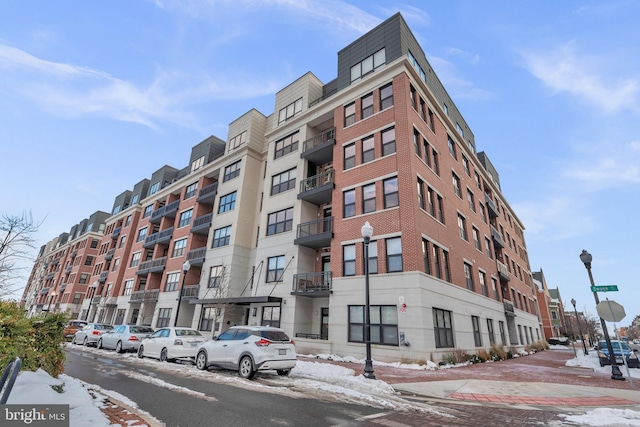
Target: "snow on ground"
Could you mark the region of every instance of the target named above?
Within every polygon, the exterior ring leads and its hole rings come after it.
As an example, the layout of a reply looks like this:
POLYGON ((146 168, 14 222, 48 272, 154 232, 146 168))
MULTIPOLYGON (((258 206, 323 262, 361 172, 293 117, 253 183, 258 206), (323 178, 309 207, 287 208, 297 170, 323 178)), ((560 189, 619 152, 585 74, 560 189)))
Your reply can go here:
MULTIPOLYGON (((433 411, 426 407, 408 403, 397 396, 392 386, 381 380, 370 380, 361 375, 356 375, 354 370, 336 365, 305 360, 299 360, 289 377, 261 375, 259 381, 244 380, 235 374, 224 371, 199 371, 191 363, 164 363, 151 359, 138 359, 135 354, 122 354, 127 361, 139 365, 143 371, 145 366, 187 376, 251 389, 300 397, 311 392, 326 398, 332 398, 394 410, 414 409, 433 411)), ((137 404, 119 393, 88 384, 64 374, 55 379, 42 370, 34 372, 21 371, 9 397, 8 404, 70 404, 70 426, 85 426, 90 424, 94 427, 111 426, 108 420, 101 410, 107 397, 119 400, 133 408, 137 408, 137 404), (55 391, 61 388, 62 392, 55 391)), ((640 426, 640 412, 626 409, 597 408, 582 414, 563 414, 567 421, 585 426, 640 426)), ((179 393, 187 393, 202 399, 212 399, 185 388, 174 385, 155 377, 152 370, 141 374, 122 369, 118 371, 134 379, 148 381, 159 387, 164 387, 179 393)), ((590 351, 586 357, 582 351, 577 351, 577 357, 566 362, 567 366, 578 366, 591 368, 598 372, 610 373, 611 366, 599 367, 596 351, 590 351)), ((392 363, 388 364, 374 361, 374 366, 391 366, 404 369, 442 369, 431 362, 425 365, 392 363)), ((344 358, 334 355, 308 355, 309 358, 342 361, 364 364, 364 360, 344 358)), ((623 366, 622 373, 640 382, 640 369, 630 369, 628 374, 623 366)), ((73 346, 87 352, 101 354, 103 350, 73 346)), ((568 347, 560 346, 565 352, 568 347)))

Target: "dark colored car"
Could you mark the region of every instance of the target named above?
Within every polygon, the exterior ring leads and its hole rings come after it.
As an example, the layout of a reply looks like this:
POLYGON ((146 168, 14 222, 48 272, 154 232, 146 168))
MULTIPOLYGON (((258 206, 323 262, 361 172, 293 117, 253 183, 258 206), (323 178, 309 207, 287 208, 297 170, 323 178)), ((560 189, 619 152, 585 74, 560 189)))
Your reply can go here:
MULTIPOLYGON (((611 344, 616 362, 619 366, 624 364, 623 355, 626 360, 628 368, 640 368, 640 361, 637 355, 637 350, 632 350, 626 342, 615 340, 611 340, 611 344)), ((606 341, 603 340, 598 343, 597 348, 600 366, 611 365, 608 347, 606 341)))

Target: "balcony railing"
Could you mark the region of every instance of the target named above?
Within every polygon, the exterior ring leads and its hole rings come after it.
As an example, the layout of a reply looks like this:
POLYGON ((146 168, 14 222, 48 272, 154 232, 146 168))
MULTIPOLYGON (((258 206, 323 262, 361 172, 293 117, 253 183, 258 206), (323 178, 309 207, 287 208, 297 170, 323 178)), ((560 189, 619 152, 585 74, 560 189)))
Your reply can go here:
POLYGON ((208 235, 209 231, 212 221, 213 213, 209 213, 196 218, 195 219, 191 228, 190 232, 196 234, 208 235))
POLYGON ((159 223, 162 217, 169 217, 174 218, 180 204, 180 200, 176 200, 168 204, 153 211, 151 215, 150 222, 153 223, 159 223))
POLYGON ((296 239, 294 240, 294 244, 300 245, 316 249, 329 246, 331 241, 333 228, 333 217, 328 217, 300 224, 297 227, 296 239))
POLYGON ((91 301, 91 305, 98 305, 101 301, 102 297, 100 296, 94 296, 91 301))
POLYGON ((497 217, 499 213, 498 209, 496 204, 489 194, 485 193, 485 199, 488 210, 489 216, 493 218, 497 217))
POLYGON ((198 285, 191 285, 187 286, 182 287, 182 299, 194 299, 198 298, 200 286, 198 285))
POLYGON ((106 280, 108 276, 109 272, 107 271, 103 271, 105 272, 101 272, 101 273, 98 280, 101 284, 102 283, 106 282, 106 280))
POLYGON ((292 294, 311 296, 318 294, 317 296, 325 296, 332 291, 332 278, 330 270, 325 272, 317 272, 297 274, 294 277, 292 294))
POLYGON ((303 142, 303 148, 301 154, 300 153, 301 158, 305 158, 317 165, 321 165, 330 162, 333 158, 333 147, 335 144, 335 128, 331 128, 321 132, 321 133, 308 139, 303 142))
POLYGON ((493 238, 494 244, 498 245, 501 249, 505 247, 504 241, 502 236, 498 230, 494 227, 490 226, 492 238, 493 238))
POLYGON ((188 251, 187 253, 186 260, 190 262, 191 266, 201 266, 204 262, 206 256, 207 246, 195 249, 188 251))
POLYGON ((108 250, 105 256, 105 260, 109 260, 113 259, 114 254, 115 252, 115 248, 113 248, 108 250))
POLYGON ((148 290, 136 291, 132 292, 128 303, 133 303, 152 302, 158 300, 159 291, 157 288, 152 290, 148 290))
POLYGON ((151 248, 157 244, 168 244, 171 240, 174 227, 171 227, 166 229, 152 234, 145 238, 144 242, 143 247, 147 248, 151 248))
POLYGON ((198 198, 195 200, 199 203, 213 205, 214 203, 217 192, 218 182, 214 182, 214 183, 209 185, 202 188, 199 192, 198 198))
POLYGON ((118 238, 121 232, 122 228, 123 227, 116 227, 113 232, 111 238, 114 240, 118 238))
POLYGON ((496 260, 496 263, 499 276, 502 281, 506 281, 506 282, 510 281, 510 273, 508 268, 506 264, 505 264, 500 261, 496 260))
POLYGON ((320 205, 331 201, 332 191, 334 187, 334 172, 332 168, 314 176, 301 180, 299 193, 297 196, 298 199, 305 200, 317 205, 320 205))
POLYGON ((166 266, 167 256, 159 258, 141 262, 136 273, 138 275, 147 275, 148 273, 152 273, 163 272, 166 266))

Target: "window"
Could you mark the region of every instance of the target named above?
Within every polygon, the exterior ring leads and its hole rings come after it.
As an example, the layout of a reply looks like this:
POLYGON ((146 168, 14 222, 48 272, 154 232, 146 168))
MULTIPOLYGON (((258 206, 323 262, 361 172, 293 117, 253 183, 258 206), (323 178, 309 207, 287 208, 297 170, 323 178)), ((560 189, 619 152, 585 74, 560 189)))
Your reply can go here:
POLYGON ((153 195, 154 194, 159 190, 160 186, 160 182, 155 182, 151 187, 149 191, 149 195, 153 195))
POLYGON ((474 172, 475 179, 476 185, 478 189, 481 189, 480 178, 478 172, 474 172))
POLYGON ((125 235, 120 238, 120 242, 118 247, 121 248, 123 248, 126 241, 126 235, 125 235))
POLYGON ((485 206, 481 203, 479 201, 479 207, 481 218, 484 223, 487 223, 487 219, 485 210, 485 206))
POLYGON ((76 292, 75 294, 74 292, 73 304, 79 304, 83 295, 82 293, 76 292))
POLYGON ((479 235, 479 231, 477 228, 473 227, 472 226, 472 231, 474 243, 475 248, 480 251, 482 251, 482 248, 479 235))
POLYGON ((136 242, 140 242, 144 240, 147 234, 148 228, 146 227, 139 229, 138 236, 136 242))
POLYGON ((415 87, 412 85, 410 85, 410 97, 412 108, 415 110, 417 110, 417 104, 416 99, 418 95, 417 95, 415 87))
POLYGON ((380 88, 380 109, 383 110, 392 106, 394 102, 393 99, 393 88, 391 83, 390 83, 380 88))
POLYGON ((241 161, 239 160, 230 165, 225 167, 224 172, 223 182, 226 182, 230 180, 239 176, 240 174, 240 167, 241 161))
POLYGON ((454 346, 452 320, 452 315, 451 311, 449 311, 433 308, 434 328, 436 348, 453 348, 454 346))
POLYGON ((344 108, 344 126, 347 127, 355 123, 355 102, 351 102, 351 103, 346 105, 344 108))
POLYGON ((499 330, 501 338, 501 342, 504 346, 506 343, 505 328, 504 323, 503 321, 499 321, 499 330))
POLYGON ((85 259, 84 265, 87 266, 91 266, 93 264, 94 258, 93 256, 89 255, 87 255, 85 259))
POLYGON ((385 64, 385 50, 384 48, 367 57, 360 62, 352 66, 350 71, 351 77, 351 83, 357 80, 385 64))
POLYGON ((132 291, 134 283, 134 280, 132 279, 128 279, 127 281, 126 279, 124 286, 123 295, 130 295, 132 291))
POLYGON ((448 136, 448 146, 449 152, 453 158, 457 160, 456 144, 450 136, 448 136))
POLYGON ((295 101, 286 107, 282 108, 279 112, 278 125, 293 117, 300 113, 302 110, 302 98, 300 98, 295 101))
POLYGON ((195 196, 197 193, 198 183, 196 182, 186 187, 184 199, 188 199, 195 196))
POLYGON ((296 168, 294 168, 289 170, 273 176, 272 178, 271 195, 275 195, 288 190, 295 188, 296 182, 296 168))
POLYGON ((366 163, 371 161, 375 159, 374 143, 374 139, 373 135, 362 140, 362 163, 366 163))
POLYGON ((230 240, 231 226, 227 226, 222 228, 216 229, 214 232, 214 237, 212 246, 213 248, 218 247, 229 245, 230 240))
POLYGON ((132 254, 131 261, 129 267, 135 267, 139 264, 141 256, 141 252, 137 252, 132 254))
POLYGON ((495 344, 494 324, 492 319, 486 319, 487 326, 487 330, 489 338, 490 344, 493 345, 495 344))
POLYGON ((399 237, 386 239, 387 259, 387 272, 397 272, 402 271, 402 246, 400 236, 399 237))
POLYGON ((443 103, 443 107, 444 111, 447 116, 449 115, 448 107, 446 103, 443 103))
POLYGON ((461 190, 460 179, 455 172, 452 172, 452 178, 453 188, 456 195, 461 198, 461 190))
POLYGON ((343 192, 344 218, 355 216, 356 205, 355 204, 355 189, 347 190, 347 191, 343 192))
POLYGON ((299 138, 299 133, 298 131, 284 138, 277 141, 275 145, 274 159, 277 159, 297 150, 298 146, 299 138))
POLYGON ((464 271, 467 289, 473 291, 474 291, 474 285, 472 273, 472 266, 464 261, 464 271))
POLYGON ((214 324, 216 308, 214 307, 203 307, 201 314, 199 326, 199 331, 212 331, 213 325, 214 324))
POLYGON ((429 108, 428 111, 428 124, 430 128, 433 132, 435 132, 435 128, 434 115, 433 111, 429 108))
POLYGON ((156 324, 156 328, 161 328, 169 326, 171 317, 171 313, 172 309, 170 308, 160 308, 158 311, 158 316, 156 324))
POLYGON ((229 151, 231 151, 245 144, 247 140, 247 131, 243 131, 242 133, 230 139, 229 144, 229 151))
POLYGON ((186 226, 190 224, 193 212, 193 209, 189 209, 181 213, 180 216, 178 228, 186 226))
POLYGON ((143 214, 143 218, 150 216, 153 210, 153 205, 149 205, 147 206, 146 206, 143 214))
POLYGON ((172 257, 174 258, 183 256, 186 246, 187 242, 187 238, 182 238, 184 239, 176 240, 174 243, 174 248, 172 253, 172 257))
POLYGON ((362 190, 363 194, 363 213, 368 213, 376 211, 376 187, 375 182, 364 186, 362 190))
POLYGON ((468 177, 469 175, 470 177, 470 170, 469 161, 465 155, 462 155, 462 161, 464 170, 468 177))
POLYGON ((87 273, 81 273, 79 280, 79 284, 86 284, 88 280, 89 274, 87 273))
POLYGON ((474 338, 474 343, 476 347, 481 347, 482 345, 482 339, 481 334, 479 317, 475 316, 471 316, 473 330, 474 338))
POLYGON ((115 258, 113 262, 112 270, 110 271, 114 272, 117 271, 118 268, 120 263, 120 258, 115 258))
POLYGON ((467 189, 467 196, 469 208, 472 210, 470 211, 476 212, 474 197, 473 192, 472 194, 471 190, 467 189))
POLYGON ((383 181, 384 195, 384 209, 394 207, 399 205, 398 190, 398 181, 397 177, 393 178, 390 178, 383 181))
POLYGON ((423 181, 419 178, 417 180, 417 184, 418 204, 420 209, 425 210, 426 210, 426 201, 424 195, 424 189, 425 185, 423 181))
POLYGON ((373 94, 371 93, 361 98, 361 109, 362 119, 364 119, 372 115, 373 113, 373 94))
POLYGON ((485 247, 487 255, 489 259, 493 259, 493 256, 491 246, 491 242, 489 238, 485 236, 485 247))
POLYGON ((385 156, 396 152, 395 137, 395 128, 391 128, 386 130, 382 131, 381 135, 382 139, 382 155, 385 156))
POLYGON ((464 132, 462 128, 458 122, 456 122, 456 129, 460 136, 464 138, 464 132))
POLYGON ((280 307, 276 306, 265 306, 262 310, 262 319, 261 326, 267 326, 280 327, 280 307))
POLYGON ((462 240, 468 241, 468 239, 466 227, 466 218, 460 214, 458 214, 458 221, 459 233, 462 240))
POLYGON ((368 249, 368 266, 370 274, 378 274, 378 260, 377 241, 370 241, 368 249))
POLYGON ((492 277, 491 280, 493 295, 495 300, 499 301, 499 295, 497 285, 497 281, 496 279, 492 277))
POLYGON ((221 264, 217 266, 212 266, 210 269, 208 285, 208 288, 216 288, 220 286, 224 276, 224 268, 221 264))
POLYGON ((343 245, 343 276, 355 276, 355 268, 356 248, 354 243, 350 245, 343 245))
POLYGON ((481 288, 481 291, 484 296, 488 296, 488 291, 486 281, 486 273, 482 271, 479 271, 479 280, 481 288))
POLYGON ((193 172, 199 169, 204 166, 205 160, 205 156, 201 156, 193 161, 191 164, 191 172, 193 172))
POLYGON ((219 214, 233 210, 235 208, 236 196, 236 192, 232 192, 220 198, 220 203, 218 211, 218 215, 219 214))
POLYGON ((282 277, 284 272, 285 262, 285 258, 284 254, 279 256, 271 257, 268 258, 268 266, 267 271, 266 282, 278 282, 282 281, 282 277))
POLYGON ((355 165, 355 156, 356 150, 355 143, 347 144, 344 148, 344 169, 346 170, 354 167, 355 165))
MULTIPOLYGON (((376 344, 397 346, 399 342, 398 337, 398 313, 396 305, 383 306, 370 306, 369 315, 370 333, 369 342, 376 344)), ((349 333, 348 342, 366 342, 365 306, 349 306, 349 333)))
POLYGON ((276 212, 272 213, 268 215, 267 235, 271 235, 281 233, 292 230, 293 218, 293 207, 276 212))
POLYGON ((420 138, 420 134, 417 129, 414 128, 413 134, 413 138, 414 150, 417 156, 421 158, 421 149, 420 138))
POLYGON ((177 289, 178 284, 180 276, 180 273, 176 272, 172 273, 167 274, 167 276, 165 286, 165 292, 176 291, 177 289))

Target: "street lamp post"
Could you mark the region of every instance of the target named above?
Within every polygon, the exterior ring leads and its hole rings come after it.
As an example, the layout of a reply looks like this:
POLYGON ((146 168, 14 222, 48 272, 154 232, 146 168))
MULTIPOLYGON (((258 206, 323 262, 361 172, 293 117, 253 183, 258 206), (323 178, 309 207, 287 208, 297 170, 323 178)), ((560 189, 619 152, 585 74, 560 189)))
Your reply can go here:
POLYGON ((583 346, 584 355, 588 355, 588 352, 585 340, 581 330, 581 327, 576 307, 576 301, 572 297, 571 302, 574 308, 574 312, 576 317, 576 321, 578 326, 579 334, 580 334, 583 346))
MULTIPOLYGON (((618 380, 625 380, 616 362, 614 353, 608 331, 605 320, 600 317, 601 326, 604 334, 609 354, 611 366, 612 368, 611 379, 618 380)), ((591 270, 592 255, 584 249, 580 255, 580 259, 584 264, 589 276, 591 286, 595 287, 593 276, 591 270)), ((600 302, 596 291, 593 291, 596 307, 600 302)))
POLYGON ((176 310, 176 314, 174 322, 174 327, 178 326, 177 325, 180 308, 182 299, 184 286, 186 275, 189 270, 191 265, 190 266, 189 260, 185 261, 182 267, 183 273, 182 281, 179 293, 178 301, 178 305, 176 310))
POLYGON ((370 322, 370 304, 369 281, 369 246, 370 240, 373 234, 373 228, 367 220, 362 227, 361 232, 364 242, 364 258, 365 280, 365 311, 364 315, 365 325, 365 333, 366 355, 364 373, 364 377, 368 379, 376 379, 371 359, 370 322))

